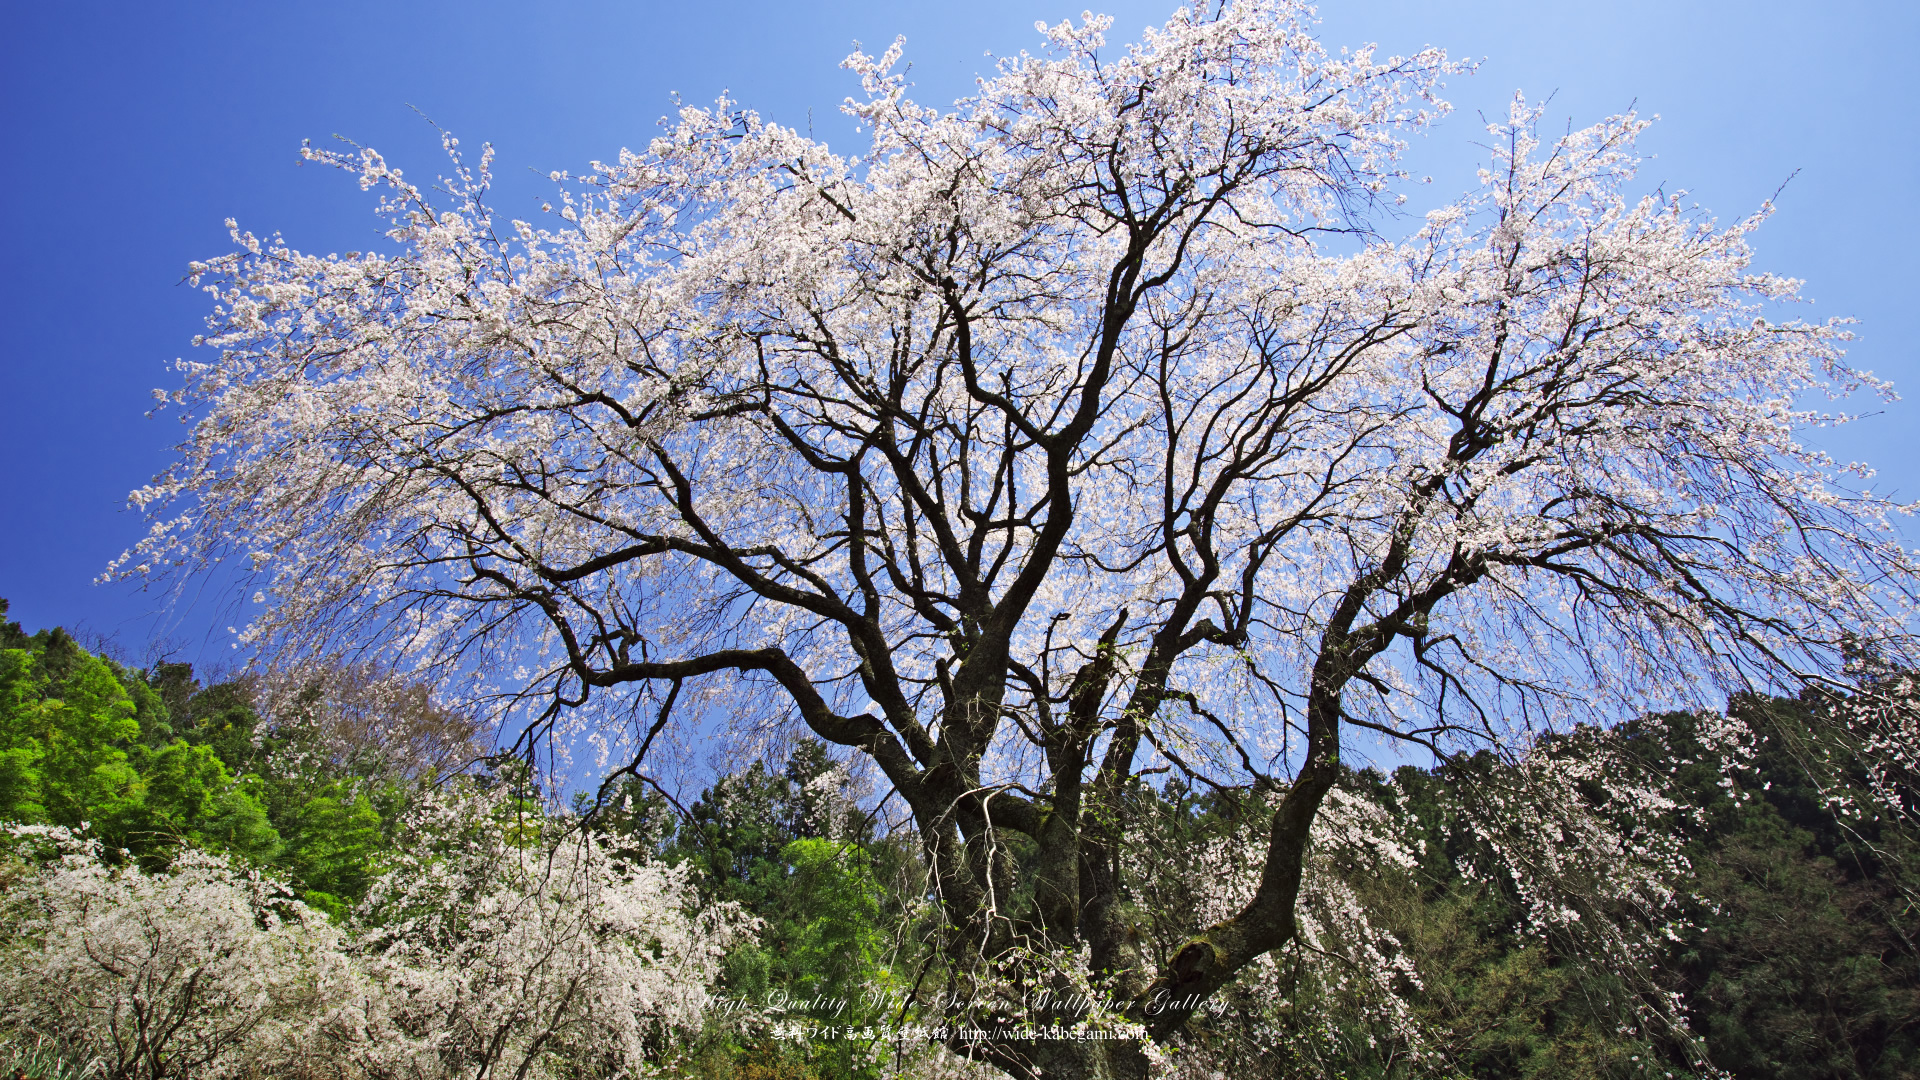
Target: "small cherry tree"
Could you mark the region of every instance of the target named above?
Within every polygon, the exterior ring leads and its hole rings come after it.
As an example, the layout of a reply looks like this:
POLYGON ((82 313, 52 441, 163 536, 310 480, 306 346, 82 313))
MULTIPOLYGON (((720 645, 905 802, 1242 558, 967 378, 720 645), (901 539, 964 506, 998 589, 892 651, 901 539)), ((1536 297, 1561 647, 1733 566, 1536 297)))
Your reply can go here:
POLYGON ((618 861, 570 819, 549 818, 518 803, 501 787, 477 791, 463 781, 424 797, 406 819, 397 855, 344 928, 293 898, 291 889, 218 855, 187 848, 161 873, 109 862, 99 843, 55 826, 10 826, 0 839, 0 1037, 47 1039, 69 1058, 114 1080, 272 1076, 431 1080, 484 1076, 646 1075, 673 1039, 698 1029, 709 1014, 722 956, 752 929, 730 904, 699 908, 683 871, 652 863, 618 861))
POLYGON ((188 848, 165 873, 148 874, 129 861, 117 867, 104 862, 101 844, 60 827, 14 825, 3 836, 8 849, 0 889, 0 921, 7 943, 0 951, 0 1032, 20 1043, 45 1038, 76 1063, 115 1080, 260 1075, 305 1076, 318 1031, 339 1022, 366 985, 337 928, 293 898, 290 890, 217 856, 188 848))
POLYGON ((424 796, 399 836, 397 856, 354 915, 354 942, 373 986, 365 1029, 338 1032, 331 1052, 371 1077, 558 1076, 599 1069, 607 1075, 644 1075, 671 1036, 700 1028, 725 951, 747 935, 748 925, 729 904, 698 908, 684 868, 619 860, 570 819, 552 819, 527 806, 503 785, 476 791, 463 781, 424 796))
POLYGON ((1396 244, 1365 224, 1398 183, 1399 136, 1441 115, 1442 54, 1326 53, 1294 0, 1243 0, 1182 10, 1129 49, 1107 49, 1102 19, 1045 28, 1049 53, 1010 59, 950 111, 914 105, 894 69, 901 50, 848 58, 867 92, 845 106, 872 134, 852 159, 733 106, 685 110, 652 145, 560 183, 553 225, 498 220, 486 204, 488 153, 429 192, 373 153, 308 152, 383 190, 389 250, 319 258, 235 230, 237 252, 193 269, 217 300, 208 347, 172 400, 198 416, 175 469, 135 495, 157 521, 126 567, 145 575, 241 556, 264 580, 248 640, 268 655, 324 655, 348 643, 477 695, 509 689, 534 704, 525 741, 659 700, 656 725, 728 707, 793 714, 821 738, 871 758, 913 815, 942 908, 950 991, 1097 990, 1101 1010, 1021 1016, 980 1003, 970 1020, 1003 1036, 966 1047, 1019 1076, 1139 1075, 1206 998, 1294 935, 1313 822, 1357 735, 1435 752, 1525 745, 1528 733, 1775 679, 1842 679, 1846 643, 1865 636, 1903 655, 1915 571, 1877 500, 1800 442, 1808 396, 1877 385, 1841 365, 1842 327, 1771 318, 1796 283, 1749 269, 1751 218, 1723 228, 1674 199, 1632 196, 1634 116, 1541 142, 1523 101, 1495 125, 1481 186, 1396 244), (1134 841, 1125 792, 1156 768, 1273 797, 1255 878, 1209 928, 1153 956, 1131 938, 1121 861, 1134 841), (1119 1040, 1023 1038, 1024 1023, 1108 1026, 1119 1040))

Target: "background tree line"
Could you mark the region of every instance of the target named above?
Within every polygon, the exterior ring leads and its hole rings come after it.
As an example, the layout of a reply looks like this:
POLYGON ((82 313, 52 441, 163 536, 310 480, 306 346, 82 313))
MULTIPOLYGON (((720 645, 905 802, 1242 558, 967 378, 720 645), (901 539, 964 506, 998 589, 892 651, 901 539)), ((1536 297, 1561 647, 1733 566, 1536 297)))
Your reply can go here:
MULTIPOLYGON (((1582 729, 1542 747, 1553 759, 1613 761, 1654 781, 1667 803, 1607 805, 1609 787, 1591 784, 1588 800, 1623 829, 1671 834, 1684 858, 1673 884, 1685 907, 1643 973, 1615 963, 1582 923, 1539 916, 1516 885, 1515 847, 1477 825, 1510 764, 1485 753, 1429 768, 1344 772, 1337 792, 1383 835, 1400 837, 1405 857, 1329 840, 1326 885, 1302 904, 1333 905, 1318 934, 1304 934, 1193 1020, 1188 1067, 1248 1076, 1632 1077, 1700 1075, 1698 1055, 1736 1077, 1906 1077, 1920 1072, 1920 830, 1867 795, 1880 762, 1835 698, 1735 697, 1727 711, 1753 738, 1735 746, 1702 733, 1721 718, 1684 713, 1645 716, 1610 731, 1582 729), (1681 1005, 1682 1029, 1649 1022, 1661 994, 1681 1005)), ((185 664, 132 667, 89 652, 58 628, 29 634, 0 619, 0 819, 82 828, 146 873, 164 876, 185 852, 212 852, 286 882, 306 905, 345 925, 381 874, 403 857, 406 811, 439 783, 476 767, 499 783, 525 785, 508 764, 483 761, 473 725, 435 709, 426 694, 376 692, 370 673, 340 666, 286 698, 287 716, 263 717, 255 682, 199 683, 185 664)), ((906 1066, 882 1028, 931 1016, 943 989, 930 938, 938 931, 916 842, 879 827, 824 744, 803 739, 778 767, 758 762, 714 780, 682 813, 637 779, 559 811, 528 786, 519 811, 589 829, 616 859, 683 867, 703 907, 732 904, 758 922, 756 932, 733 943, 719 969, 719 989, 748 1007, 675 1034, 650 1050, 671 1075, 755 1079, 899 1075, 906 1066), (770 1018, 882 1031, 866 1038, 779 1038, 770 1018)), ((1135 783, 1125 810, 1147 841, 1125 868, 1133 946, 1150 955, 1177 947, 1198 928, 1220 871, 1207 854, 1261 824, 1259 794, 1248 789, 1195 790, 1179 779, 1135 783)), ((5 950, 10 968, 41 962, 25 941, 5 950)), ((30 1032, 8 1031, 19 1069, 29 1060, 30 1032)), ((1920 791, 1905 774, 1890 789, 1912 809, 1920 791)), ((572 1061, 562 1075, 600 1075, 592 1062, 572 1061)))
POLYGON ((279 723, 267 723, 255 707, 255 686, 245 679, 202 686, 188 664, 162 662, 141 670, 89 652, 59 627, 28 635, 15 622, 0 621, 0 706, 5 718, 5 749, 0 752, 0 820, 86 827, 111 850, 125 851, 148 867, 162 867, 182 845, 225 852, 296 882, 304 902, 338 917, 362 896, 415 786, 477 757, 472 724, 434 708, 423 691, 379 703, 379 731, 351 731, 354 721, 369 708, 374 684, 368 672, 338 665, 299 690, 279 723))

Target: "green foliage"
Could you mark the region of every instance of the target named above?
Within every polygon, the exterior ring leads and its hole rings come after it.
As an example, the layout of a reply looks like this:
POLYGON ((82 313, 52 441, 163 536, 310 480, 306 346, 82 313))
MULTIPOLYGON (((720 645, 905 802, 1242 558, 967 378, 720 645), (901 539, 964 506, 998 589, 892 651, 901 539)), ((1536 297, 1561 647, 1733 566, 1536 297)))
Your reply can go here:
MULTIPOLYGON (((309 904, 338 918, 363 896, 381 866, 396 824, 421 778, 363 739, 358 745, 302 714, 292 723, 269 723, 256 711, 254 687, 243 680, 201 686, 189 664, 163 663, 141 672, 89 653, 59 628, 30 635, 4 619, 5 601, 0 604, 0 821, 86 827, 112 851, 126 851, 149 867, 163 866, 183 844, 229 854, 296 884, 309 904)), ((458 742, 462 729, 437 718, 423 727, 458 742)), ((325 709, 325 688, 315 688, 300 703, 310 714, 325 709)))
POLYGON ((1485 836, 1486 822, 1474 823, 1472 793, 1503 765, 1484 752, 1429 771, 1403 766, 1390 785, 1373 773, 1356 774, 1353 783, 1393 809, 1417 837, 1421 854, 1414 874, 1350 875, 1350 881, 1401 942, 1423 981, 1414 1003, 1420 1026, 1444 1061, 1465 1075, 1581 1080, 1654 1075, 1692 1076, 1684 1046, 1665 1046, 1639 1022, 1637 989, 1574 941, 1551 929, 1525 928, 1526 906, 1504 859, 1485 836))
MULTIPOLYGON (((881 978, 881 902, 864 818, 849 820, 831 761, 821 743, 801 742, 782 772, 774 773, 757 761, 741 772, 718 779, 690 808, 689 819, 666 846, 667 857, 693 865, 703 896, 735 903, 764 923, 758 944, 741 948, 729 962, 731 990, 756 999, 778 990, 800 998, 858 999, 869 982, 881 978)), ((826 1010, 812 1010, 824 1020, 826 1010)))
MULTIPOLYGON (((1867 764, 1839 702, 1812 696, 1802 700, 1737 698, 1730 707, 1763 737, 1734 790, 1693 783, 1688 800, 1702 809, 1706 824, 1689 846, 1698 930, 1677 953, 1674 966, 1698 1031, 1705 1036, 1715 1064, 1745 1079, 1832 1078, 1891 1080, 1920 1072, 1920 829, 1889 812, 1846 812, 1841 805, 1874 806, 1862 794, 1867 764)), ((1684 763, 1698 754, 1681 724, 1664 757, 1684 763)))
POLYGON ((790 990, 803 997, 856 1001, 886 977, 882 967, 887 937, 880 925, 880 891, 872 872, 871 857, 864 848, 854 843, 816 838, 795 839, 782 850, 782 860, 792 869, 786 883, 787 944, 780 967, 790 990))
POLYGON ((0 1076, 12 1080, 86 1080, 101 1075, 96 1063, 77 1063, 65 1047, 58 1046, 43 1038, 32 1043, 20 1042, 0 1043, 0 1076))
MULTIPOLYGON (((1417 857, 1413 869, 1360 859, 1335 870, 1420 980, 1401 989, 1430 1057, 1417 1061, 1366 993, 1302 978, 1302 952, 1290 946, 1274 956, 1288 1007, 1277 1014, 1235 987, 1222 993, 1219 1014, 1197 1017, 1192 1030, 1243 1076, 1610 1078, 1696 1076, 1691 1054, 1704 1051, 1711 1067, 1746 1080, 1892 1080, 1920 1075, 1920 827, 1867 796, 1868 749, 1839 701, 1746 698, 1728 706, 1758 736, 1749 756, 1701 738, 1702 717, 1682 714, 1643 717, 1620 728, 1631 764, 1676 806, 1651 818, 1645 808, 1606 805, 1598 790, 1584 794, 1599 811, 1682 840, 1685 927, 1660 958, 1650 983, 1633 981, 1559 930, 1526 926, 1527 907, 1473 800, 1505 768, 1491 754, 1457 759, 1437 769, 1402 768, 1392 777, 1350 773, 1341 786, 1388 809, 1417 857), (1683 1028, 1670 1032, 1638 1021, 1647 993, 1679 995, 1683 1028)), ((1259 828, 1258 802, 1246 791, 1195 793, 1172 781, 1156 789, 1140 786, 1134 808, 1151 839, 1131 887, 1145 948, 1167 950, 1196 930, 1190 917, 1208 869, 1196 854, 1218 840, 1259 828)), ((1586 731, 1548 743, 1546 753, 1582 757, 1601 746, 1598 732, 1586 731)), ((1909 779, 1903 805, 1920 805, 1909 779)))
POLYGON ((253 863, 269 864, 281 850, 281 839, 252 790, 260 785, 255 777, 236 780, 212 748, 175 739, 158 750, 134 749, 144 791, 141 809, 128 829, 128 845, 150 850, 186 844, 203 849, 228 852, 253 863))
POLYGON ((238 777, 212 746, 172 736, 177 728, 165 699, 142 676, 84 651, 70 636, 57 629, 27 637, 16 630, 8 639, 23 647, 0 650, 0 819, 88 827, 113 850, 125 850, 146 862, 165 863, 167 853, 183 844, 229 852, 259 865, 271 862, 281 850, 281 838, 257 794, 262 785, 257 777, 238 777))
POLYGON ((10 820, 75 824, 90 818, 117 823, 137 817, 142 794, 140 779, 125 751, 139 736, 134 703, 104 662, 87 654, 64 633, 55 631, 36 636, 30 647, 0 650, 0 737, 7 752, 6 801, 0 813, 10 820))
POLYGON ((343 917, 352 903, 364 895, 375 874, 379 857, 386 845, 385 823, 365 791, 356 792, 339 780, 324 785, 321 792, 281 817, 287 829, 285 852, 281 863, 295 879, 307 886, 301 897, 309 904, 337 918, 343 917))
MULTIPOLYGON (((873 837, 868 819, 847 799, 843 778, 822 743, 802 741, 779 772, 759 762, 715 781, 689 808, 686 821, 675 824, 662 799, 635 786, 622 787, 595 816, 600 828, 612 834, 614 848, 656 854, 691 867, 703 900, 734 902, 762 924, 755 940, 739 946, 727 957, 722 985, 734 998, 777 1007, 787 1018, 838 1027, 882 1024, 897 962, 889 930, 901 921, 900 904, 883 884, 909 858, 896 843, 873 837)), ((841 1038, 809 1040, 779 1050, 760 1042, 740 1042, 737 1035, 718 1033, 688 1053, 685 1075, 741 1077, 877 1077, 879 1044, 841 1038)))

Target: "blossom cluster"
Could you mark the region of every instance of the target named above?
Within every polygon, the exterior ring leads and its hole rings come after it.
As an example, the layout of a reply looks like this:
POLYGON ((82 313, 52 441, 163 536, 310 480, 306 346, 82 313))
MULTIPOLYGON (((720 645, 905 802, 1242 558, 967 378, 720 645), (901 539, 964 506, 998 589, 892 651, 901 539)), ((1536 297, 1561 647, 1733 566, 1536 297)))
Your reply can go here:
POLYGON ((657 865, 618 863, 590 837, 564 836, 503 793, 467 790, 434 795, 410 818, 400 855, 346 925, 337 927, 274 881, 219 856, 186 849, 158 874, 109 858, 98 842, 57 826, 13 826, 1 915, 7 944, 0 948, 0 1031, 51 1037, 81 1062, 97 1062, 112 1076, 452 1077, 482 1075, 556 1076, 584 1060, 603 1062, 612 1076, 647 1075, 661 1034, 700 1026, 724 951, 750 927, 728 908, 697 909, 683 874, 657 865))

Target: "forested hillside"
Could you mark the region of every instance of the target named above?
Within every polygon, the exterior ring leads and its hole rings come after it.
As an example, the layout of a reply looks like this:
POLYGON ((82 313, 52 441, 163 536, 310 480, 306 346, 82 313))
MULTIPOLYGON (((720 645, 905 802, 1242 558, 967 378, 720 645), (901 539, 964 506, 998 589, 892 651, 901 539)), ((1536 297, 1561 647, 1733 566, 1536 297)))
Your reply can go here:
POLYGON ((202 686, 189 665, 166 662, 142 671, 87 652, 60 628, 25 635, 0 604, 0 709, 4 718, 4 751, 0 751, 0 819, 87 828, 112 851, 124 851, 148 868, 161 868, 182 845, 222 852, 285 877, 308 904, 337 916, 361 899, 414 786, 476 759, 471 725, 435 710, 424 694, 380 695, 365 672, 337 666, 312 683, 278 723, 266 724, 254 707, 254 687, 244 681, 202 686))
MULTIPOLYGON (((936 931, 914 838, 884 833, 823 744, 801 740, 785 763, 720 777, 682 809, 634 779, 561 808, 508 763, 485 758, 473 726, 363 671, 338 666, 263 716, 259 686, 247 680, 201 685, 183 664, 136 669, 88 652, 58 628, 29 634, 6 622, 0 636, 0 816, 15 824, 6 858, 0 1020, 16 1068, 50 1076, 249 1075, 270 1060, 326 1076, 387 1075, 361 1043, 382 1021, 422 1042, 412 1067, 451 1077, 514 1054, 555 1076, 609 1075, 641 1064, 683 1077, 871 1077, 960 1066, 933 1056, 910 1025, 938 1025, 945 988, 927 960, 936 931), (681 913, 733 913, 741 933, 710 933, 712 1002, 637 1033, 630 1063, 555 1019, 548 1042, 505 1012, 493 1050, 466 1045, 422 1017, 358 1015, 356 1035, 335 1019, 303 1033, 273 1010, 327 998, 316 949, 364 964, 442 950, 407 981, 369 965, 354 985, 424 988, 429 967, 476 994, 475 970, 512 976, 515 995, 537 982, 531 971, 502 972, 496 949, 514 934, 473 929, 496 914, 479 882, 513 878, 513 851, 563 851, 583 837, 611 871, 593 889, 642 888, 681 913), (248 932, 306 933, 302 947, 255 954, 305 972, 297 995, 279 983, 221 1000, 149 983, 127 998, 172 993, 185 1022, 171 1043, 148 1046, 98 1017, 119 984, 157 976, 59 955, 64 920, 93 920, 161 898, 171 920, 213 891, 284 883, 284 894, 251 900, 255 932, 229 927, 207 956, 238 950, 248 932), (93 873, 86 912, 63 910, 58 873, 93 873), (243 999, 262 1014, 243 1030, 202 1019, 243 999), (76 995, 63 1010, 27 995, 76 995), (49 846, 50 825, 83 839, 49 846)), ((1912 776, 1889 777, 1826 700, 1740 697, 1723 717, 1672 713, 1554 739, 1538 749, 1549 762, 1603 766, 1659 798, 1610 806, 1596 781, 1589 802, 1624 831, 1672 841, 1676 907, 1655 924, 1629 894, 1561 867, 1557 913, 1520 889, 1518 863, 1575 852, 1574 838, 1500 836, 1475 827, 1474 804, 1521 790, 1491 754, 1342 777, 1315 887, 1303 900, 1307 932, 1193 1021, 1194 1059, 1239 1076, 1631 1077, 1728 1075, 1759 1078, 1893 1078, 1920 1075, 1920 832, 1883 801, 1889 789, 1915 808, 1912 776)), ((1192 789, 1170 780, 1136 785, 1127 810, 1152 839, 1126 865, 1138 949, 1165 951, 1196 929, 1238 836, 1258 826, 1267 792, 1192 789)), ((556 931, 548 920, 541 941, 585 955, 619 937, 556 931)), ((553 900, 522 881, 508 909, 553 900)))

